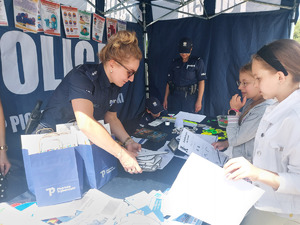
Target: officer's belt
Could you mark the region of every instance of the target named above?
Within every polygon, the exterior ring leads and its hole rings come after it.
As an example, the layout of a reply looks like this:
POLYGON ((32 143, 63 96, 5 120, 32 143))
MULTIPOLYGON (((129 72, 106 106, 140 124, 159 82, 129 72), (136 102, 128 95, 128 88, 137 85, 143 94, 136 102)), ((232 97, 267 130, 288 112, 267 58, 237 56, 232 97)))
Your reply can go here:
POLYGON ((195 86, 196 89, 197 84, 191 84, 193 85, 185 86, 176 86, 173 88, 177 91, 190 91, 193 86, 195 86))
POLYGON ((175 90, 178 91, 188 91, 190 87, 191 86, 186 86, 184 87, 175 87, 175 90))

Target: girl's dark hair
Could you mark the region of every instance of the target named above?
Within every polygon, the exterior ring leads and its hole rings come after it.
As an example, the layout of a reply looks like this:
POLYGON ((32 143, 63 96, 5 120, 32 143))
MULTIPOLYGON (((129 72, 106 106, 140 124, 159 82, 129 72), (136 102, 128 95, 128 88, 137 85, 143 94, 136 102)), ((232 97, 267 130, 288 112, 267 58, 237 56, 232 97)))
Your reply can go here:
MULTIPOLYGON (((270 51, 271 51, 284 67, 287 71, 289 73, 287 74, 292 76, 295 83, 300 82, 300 45, 297 41, 290 39, 282 39, 273 42, 267 45, 270 51)), ((277 70, 271 66, 257 54, 252 55, 252 60, 254 59, 259 61, 263 63, 265 69, 276 72, 275 71, 277 70)))

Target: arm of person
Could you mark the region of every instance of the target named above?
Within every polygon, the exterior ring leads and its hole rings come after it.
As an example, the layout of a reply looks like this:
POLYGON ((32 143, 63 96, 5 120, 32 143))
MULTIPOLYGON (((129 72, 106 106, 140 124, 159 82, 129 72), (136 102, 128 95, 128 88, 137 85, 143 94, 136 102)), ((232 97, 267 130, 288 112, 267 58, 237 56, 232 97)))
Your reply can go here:
POLYGON ((201 110, 202 106, 202 100, 204 92, 205 84, 205 80, 202 80, 198 82, 198 95, 197 100, 195 106, 195 112, 197 113, 201 110))
POLYGON ((224 150, 224 149, 229 147, 229 145, 228 140, 224 141, 219 141, 212 143, 212 145, 215 149, 220 150, 224 150))
POLYGON ((258 168, 252 165, 249 161, 242 157, 230 159, 224 166, 225 172, 229 179, 238 180, 236 179, 248 178, 253 181, 257 181, 269 185, 278 193, 300 195, 300 150, 299 152, 300 146, 299 137, 300 127, 297 118, 299 117, 288 117, 279 125, 281 130, 277 129, 278 132, 272 134, 272 142, 268 141, 258 147, 263 151, 274 152, 276 159, 271 159, 267 158, 262 162, 261 160, 260 163, 265 169, 258 168), (276 168, 273 162, 277 160, 281 164, 276 168), (273 168, 271 172, 268 168, 273 168))
MULTIPOLYGON (((5 176, 8 172, 11 166, 11 165, 8 159, 7 154, 5 149, 1 150, 0 151, 0 172, 5 176)), ((5 121, 3 109, 1 99, 0 101, 0 146, 6 146, 5 125, 5 121)))
POLYGON ((88 137, 88 139, 96 145, 105 150, 114 156, 119 159, 120 162, 126 171, 130 173, 141 173, 142 171, 140 167, 137 162, 134 154, 128 151, 118 144, 110 135, 103 126, 94 119, 93 114, 94 110, 93 108, 93 104, 90 100, 84 99, 73 99, 71 102, 79 129, 88 137))
POLYGON ((165 91, 165 94, 163 104, 164 109, 167 110, 168 106, 168 97, 170 92, 169 88, 169 84, 167 83, 165 91))
MULTIPOLYGON (((236 119, 231 120, 230 118, 228 120, 228 125, 226 128, 229 144, 231 146, 237 146, 245 143, 255 138, 256 133, 260 122, 263 115, 268 104, 259 104, 250 110, 246 116, 245 116, 243 121, 240 126, 239 124, 238 126, 238 117, 237 115, 236 119)), ((234 116, 229 116, 233 118, 235 118, 235 116, 234 116)))
POLYGON ((130 136, 126 131, 123 126, 120 120, 118 119, 117 114, 116 112, 112 112, 108 111, 105 115, 105 119, 104 117, 106 123, 109 123, 112 131, 116 136, 124 145, 129 151, 134 153, 134 155, 137 155, 137 151, 138 153, 141 149, 141 145, 133 141, 130 136))
POLYGON ((272 187, 275 191, 279 188, 280 184, 280 179, 278 174, 270 171, 258 168, 251 164, 248 160, 243 157, 239 157, 237 158, 233 158, 231 159, 224 165, 225 175, 228 179, 233 180, 237 180, 245 178, 249 178, 252 181, 257 181, 265 184, 272 187))
POLYGON ((257 108, 251 111, 251 109, 248 113, 244 119, 240 126, 238 123, 239 116, 229 116, 233 118, 235 119, 228 119, 228 124, 226 128, 226 129, 229 145, 235 147, 233 146, 238 146, 247 142, 255 138, 256 133, 261 119, 265 110, 265 107, 261 108, 257 108))

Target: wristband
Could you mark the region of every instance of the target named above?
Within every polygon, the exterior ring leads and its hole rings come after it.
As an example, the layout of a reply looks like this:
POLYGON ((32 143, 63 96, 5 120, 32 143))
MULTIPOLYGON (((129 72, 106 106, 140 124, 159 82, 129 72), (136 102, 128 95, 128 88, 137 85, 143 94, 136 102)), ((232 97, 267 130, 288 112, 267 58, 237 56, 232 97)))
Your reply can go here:
POLYGON ((4 146, 0 146, 0 151, 3 150, 3 151, 7 151, 8 150, 8 146, 6 145, 2 145, 4 146))
POLYGON ((127 142, 131 140, 132 140, 130 136, 128 137, 127 137, 123 143, 123 146, 127 147, 126 146, 127 142))

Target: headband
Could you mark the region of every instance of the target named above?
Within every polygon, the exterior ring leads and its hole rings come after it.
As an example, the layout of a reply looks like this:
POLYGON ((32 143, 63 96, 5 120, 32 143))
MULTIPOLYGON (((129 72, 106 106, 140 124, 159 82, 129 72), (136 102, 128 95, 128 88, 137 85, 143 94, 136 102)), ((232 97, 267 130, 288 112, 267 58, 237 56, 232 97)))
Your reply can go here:
POLYGON ((288 73, 284 67, 281 63, 273 53, 271 49, 266 45, 265 44, 257 53, 258 57, 259 56, 271 66, 278 71, 279 71, 283 72, 286 77, 288 75, 288 73))

